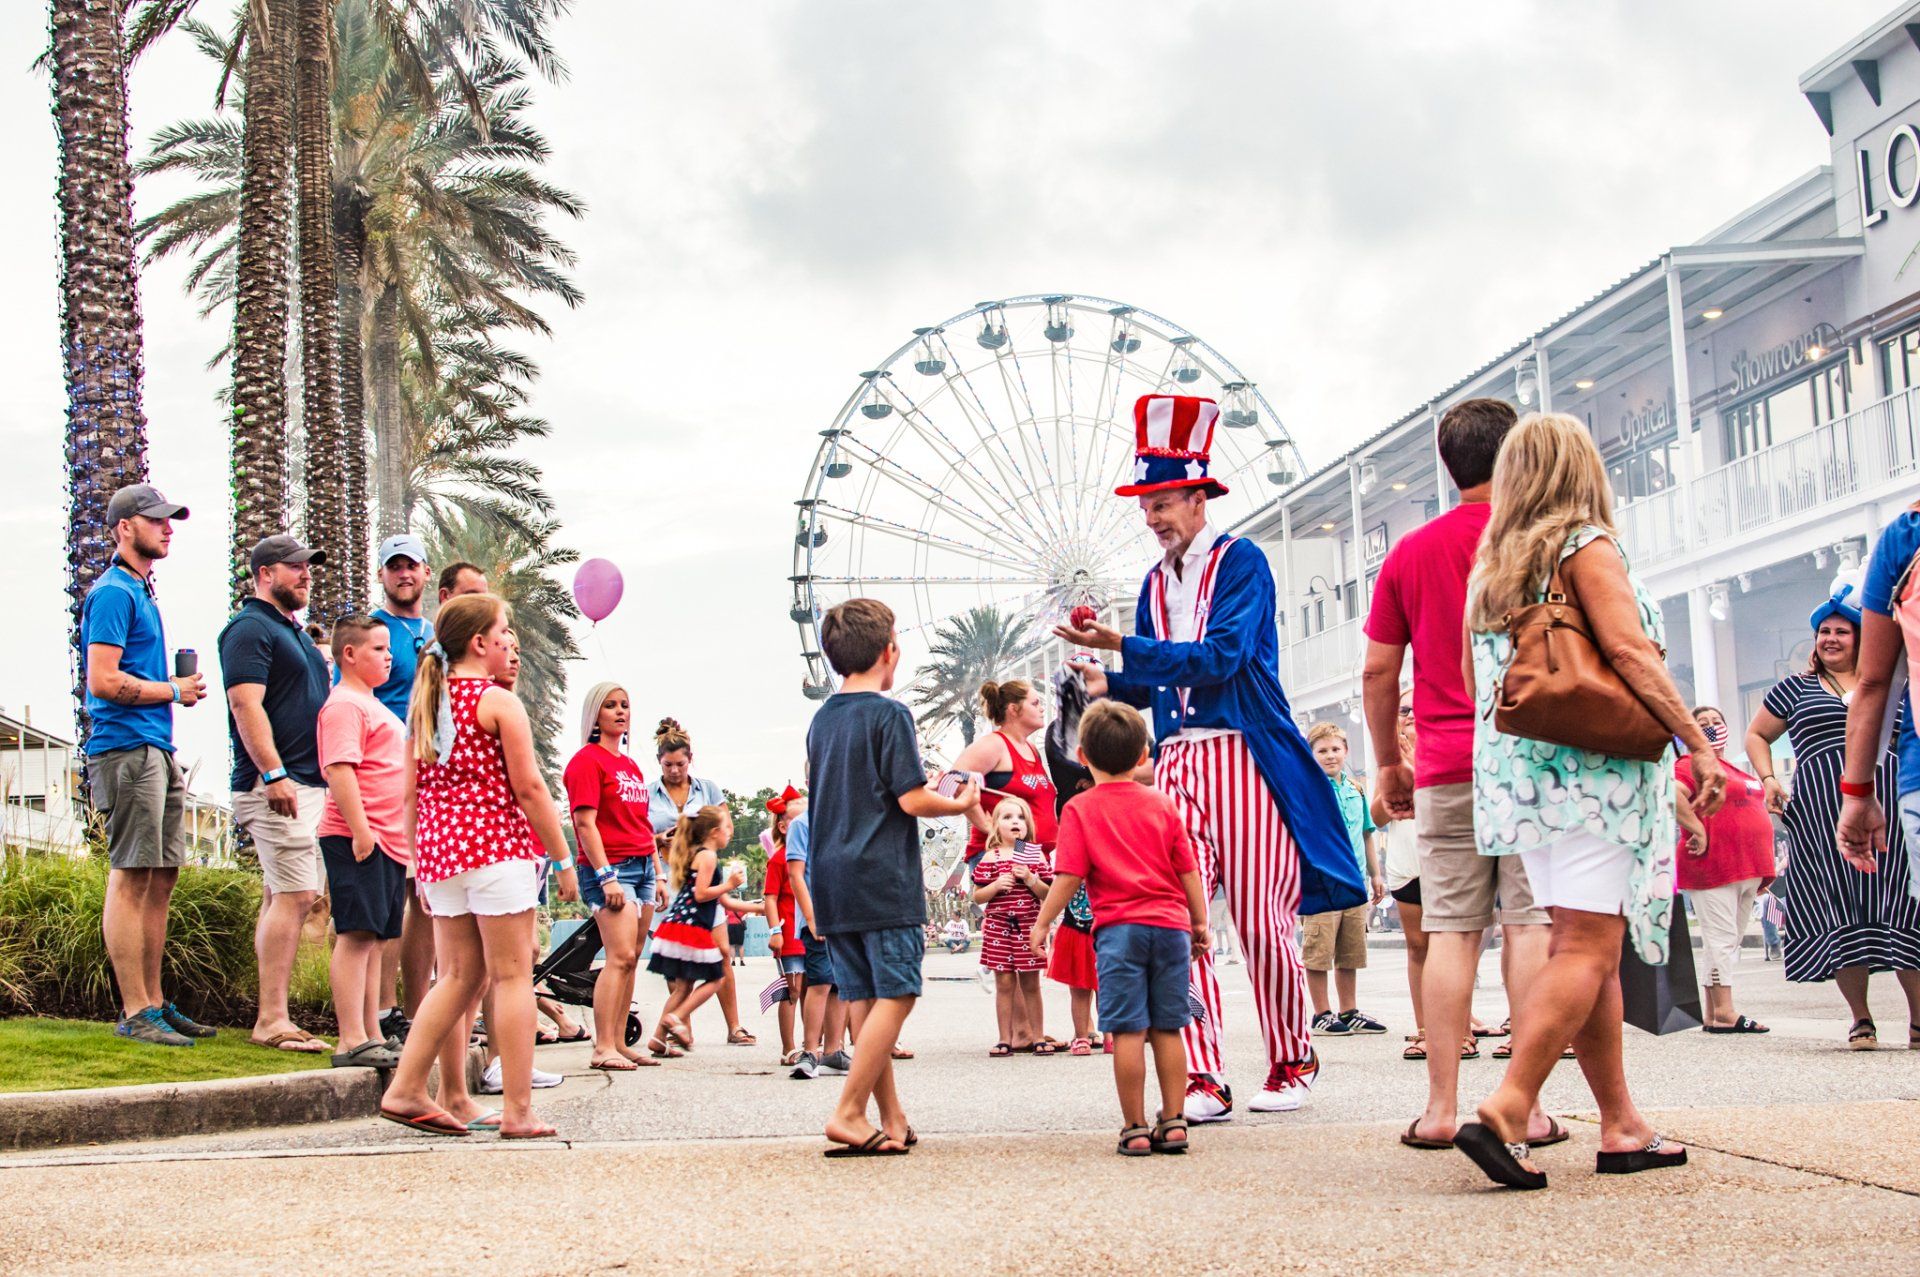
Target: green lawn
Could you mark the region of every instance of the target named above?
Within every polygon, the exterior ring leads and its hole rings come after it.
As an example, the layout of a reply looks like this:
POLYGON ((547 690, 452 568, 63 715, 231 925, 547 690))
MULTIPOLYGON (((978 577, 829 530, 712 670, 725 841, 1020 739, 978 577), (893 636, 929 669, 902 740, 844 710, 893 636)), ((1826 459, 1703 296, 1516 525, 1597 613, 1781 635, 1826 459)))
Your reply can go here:
POLYGON ((38 1018, 0 1019, 0 1092, 47 1091, 163 1082, 192 1081, 288 1072, 329 1066, 330 1055, 271 1051, 250 1044, 246 1029, 222 1028, 216 1038, 200 1041, 190 1048, 159 1047, 117 1038, 107 1023, 38 1018))

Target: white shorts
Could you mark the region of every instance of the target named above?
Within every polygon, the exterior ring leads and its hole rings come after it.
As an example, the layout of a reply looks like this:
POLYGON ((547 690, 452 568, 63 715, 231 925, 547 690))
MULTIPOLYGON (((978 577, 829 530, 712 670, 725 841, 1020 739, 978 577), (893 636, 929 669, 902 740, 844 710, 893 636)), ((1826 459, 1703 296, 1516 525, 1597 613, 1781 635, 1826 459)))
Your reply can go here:
POLYGON ((1629 879, 1635 861, 1631 848, 1610 842, 1586 830, 1576 830, 1543 847, 1521 852, 1536 907, 1544 909, 1556 907, 1609 915, 1624 915, 1629 898, 1629 879))
POLYGON ((463 872, 437 882, 419 884, 418 888, 431 917, 454 917, 472 914, 490 916, 511 915, 533 910, 538 902, 541 869, 537 861, 526 859, 513 859, 463 872))
POLYGON ((1737 964, 1760 879, 1751 878, 1708 889, 1691 890, 1687 893, 1691 899, 1703 942, 1703 956, 1706 969, 1704 984, 1722 986, 1729 985, 1732 971, 1737 964))

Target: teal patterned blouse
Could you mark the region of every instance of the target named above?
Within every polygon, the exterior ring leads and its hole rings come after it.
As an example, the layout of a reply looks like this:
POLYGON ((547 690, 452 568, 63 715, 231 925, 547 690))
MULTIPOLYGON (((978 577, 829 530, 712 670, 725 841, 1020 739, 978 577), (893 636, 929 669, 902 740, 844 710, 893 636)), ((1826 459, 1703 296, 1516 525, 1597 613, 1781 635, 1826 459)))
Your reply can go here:
MULTIPOLYGON (((1474 818, 1480 853, 1498 856, 1543 848, 1569 833, 1583 830, 1630 849, 1633 855, 1627 910, 1630 943, 1641 960, 1656 966, 1667 962, 1674 889, 1675 824, 1672 761, 1643 762, 1506 735, 1494 729, 1494 698, 1512 649, 1506 631, 1471 634, 1476 694, 1474 818)), ((1665 642, 1661 609, 1628 564, 1628 574, 1647 635, 1657 643, 1665 642)), ((1562 560, 1608 532, 1590 524, 1572 535, 1561 553, 1562 560)))

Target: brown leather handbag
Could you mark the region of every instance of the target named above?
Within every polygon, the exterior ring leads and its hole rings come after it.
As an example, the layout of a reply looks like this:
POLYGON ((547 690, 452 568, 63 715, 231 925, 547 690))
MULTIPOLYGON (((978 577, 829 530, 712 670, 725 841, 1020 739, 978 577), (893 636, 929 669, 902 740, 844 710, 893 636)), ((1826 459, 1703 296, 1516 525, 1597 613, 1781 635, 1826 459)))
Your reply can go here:
POLYGON ((1493 719, 1496 729, 1509 735, 1646 762, 1660 761, 1674 738, 1609 663, 1597 647, 1583 610, 1568 599, 1556 566, 1544 601, 1509 613, 1504 619, 1512 650, 1494 700, 1493 719))

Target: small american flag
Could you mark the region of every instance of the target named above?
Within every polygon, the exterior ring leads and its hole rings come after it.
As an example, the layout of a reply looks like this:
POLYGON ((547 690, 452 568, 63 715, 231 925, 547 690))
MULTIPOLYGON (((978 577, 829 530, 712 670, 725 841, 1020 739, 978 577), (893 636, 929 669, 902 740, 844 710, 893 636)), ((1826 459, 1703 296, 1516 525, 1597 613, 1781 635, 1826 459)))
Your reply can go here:
POLYGON ((1207 1018, 1207 1012, 1205 1004, 1196 992, 1190 987, 1187 997, 1188 1007, 1195 1023, 1204 1023, 1207 1018))
POLYGON ((789 988, 785 976, 777 978, 762 991, 759 996, 760 1011, 763 1015, 776 1004, 788 1000, 790 996, 789 988))

